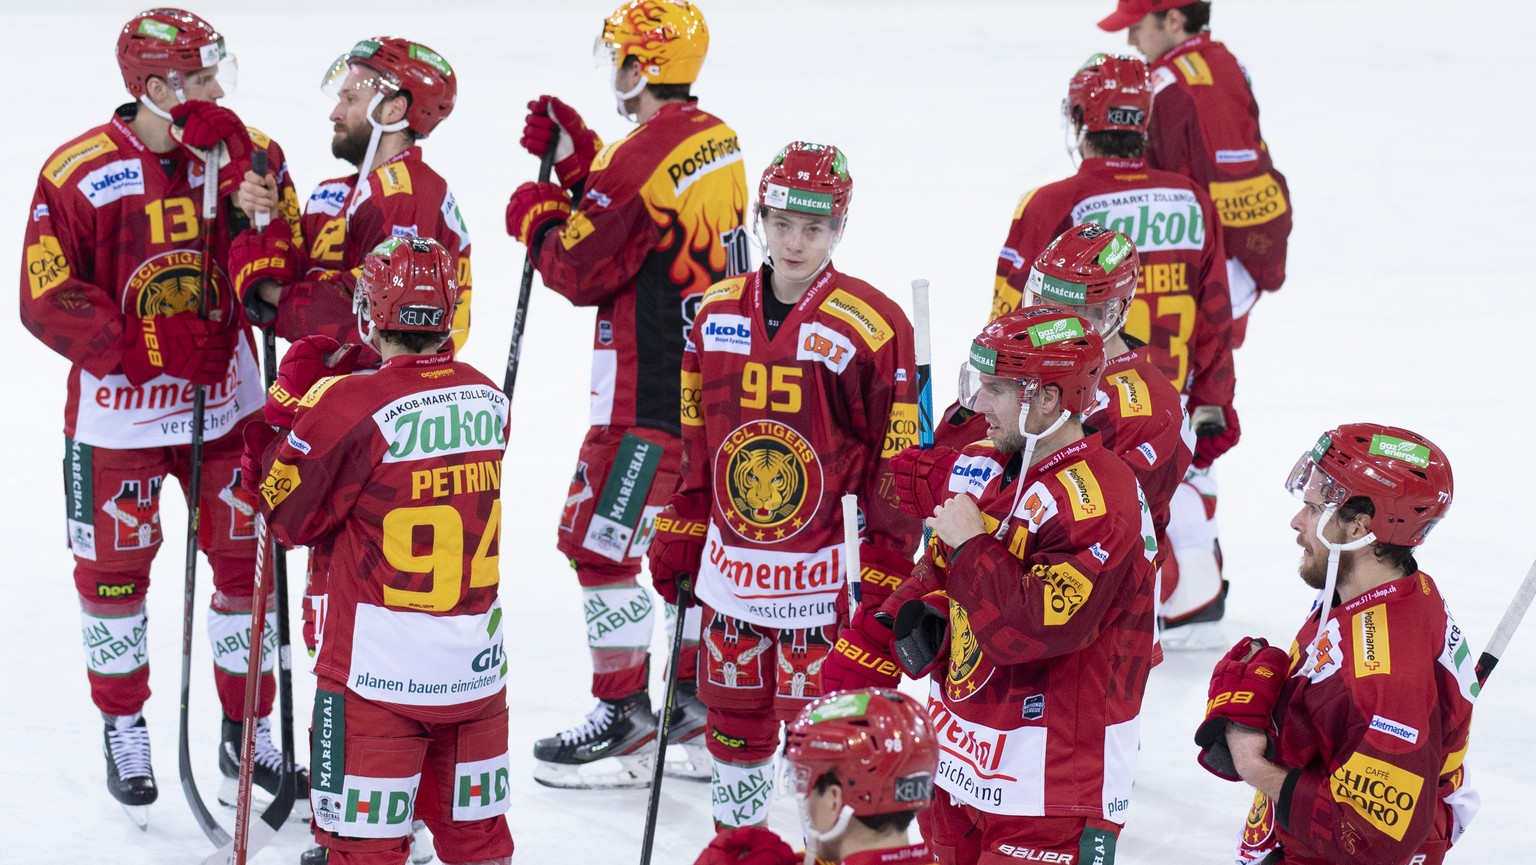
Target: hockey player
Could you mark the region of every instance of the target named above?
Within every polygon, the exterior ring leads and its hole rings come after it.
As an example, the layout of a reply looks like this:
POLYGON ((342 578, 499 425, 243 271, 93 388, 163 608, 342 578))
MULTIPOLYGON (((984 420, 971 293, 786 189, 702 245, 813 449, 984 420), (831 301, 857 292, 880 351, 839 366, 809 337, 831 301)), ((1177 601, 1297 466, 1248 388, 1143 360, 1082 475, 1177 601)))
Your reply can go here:
MULTIPOLYGON (((331 154, 357 168, 357 174, 320 182, 305 204, 298 236, 274 222, 265 232, 249 231, 238 238, 233 255, 235 289, 253 324, 274 326, 279 336, 292 341, 317 333, 343 342, 353 339, 355 281, 364 255, 389 237, 423 236, 438 240, 454 258, 462 300, 454 316, 452 345, 461 349, 468 336, 471 292, 470 237, 446 180, 424 162, 421 144, 453 110, 459 79, 445 58, 426 46, 401 37, 379 36, 361 40, 332 63, 322 82, 322 91, 337 101, 329 118, 335 126, 331 154)), ((241 191, 253 201, 271 203, 272 184, 246 183, 241 191)))
MULTIPOLYGON (((656 516, 676 487, 681 450, 679 375, 685 341, 706 288, 751 266, 742 212, 748 197, 737 134, 719 119, 700 110, 690 90, 705 59, 709 34, 699 7, 682 0, 628 0, 605 19, 598 50, 612 62, 613 90, 621 114, 639 123, 635 130, 606 149, 573 109, 552 95, 530 102, 522 144, 536 155, 558 140, 555 167, 560 183, 525 183, 512 194, 506 213, 508 233, 526 245, 545 284, 576 305, 597 307, 592 350, 590 426, 580 450, 557 532, 557 549, 570 560, 582 589, 596 705, 584 723, 535 743, 535 778, 551 786, 645 785, 650 774, 639 762, 653 745, 656 729, 647 691, 648 652, 655 615, 652 597, 636 580, 656 516)), ((702 746, 703 710, 696 697, 697 611, 688 622, 670 752, 683 758, 667 771, 698 778, 708 777, 707 757, 702 746)))
POLYGON ((991 438, 966 447, 949 477, 949 491, 928 522, 935 533, 918 575, 898 589, 877 614, 861 611, 844 631, 826 671, 828 688, 896 683, 895 657, 912 677, 931 676, 929 706, 941 744, 934 805, 918 815, 924 837, 945 864, 1007 861, 1026 851, 1037 861, 1064 861, 1092 850, 1108 863, 1128 806, 1137 754, 1140 705, 1153 650, 1153 529, 1131 472, 1076 416, 1093 405, 1104 356, 1102 343, 1087 320, 1052 307, 1029 307, 1001 317, 974 339, 961 381, 962 402, 985 416, 991 438))
POLYGON ((266 420, 288 428, 284 437, 266 428, 270 443, 250 442, 267 470, 259 492, 275 538, 287 545, 315 545, 330 561, 330 593, 316 660, 312 804, 316 838, 330 850, 330 863, 404 863, 416 811, 426 820, 442 862, 510 863, 513 848, 504 813, 508 806, 508 735, 501 609, 498 601, 502 457, 509 418, 507 398, 479 372, 440 350, 450 335, 458 294, 453 256, 431 238, 390 238, 366 257, 357 280, 359 329, 384 361, 375 375, 321 375, 351 369, 351 353, 318 336, 296 344, 285 358, 280 383, 284 392, 305 394, 296 406, 276 391, 267 403, 266 420), (314 349, 337 349, 315 363, 314 349))
POLYGON ((802 861, 853 865, 934 865, 935 859, 925 843, 910 843, 907 830, 916 812, 930 804, 939 748, 927 711, 917 701, 896 691, 870 688, 821 697, 804 707, 788 728, 784 760, 786 785, 798 801, 807 854, 799 857, 779 837, 765 827, 746 827, 719 833, 694 865, 801 865, 802 861))
POLYGON ((1284 281, 1287 242, 1292 222, 1286 178, 1274 168, 1259 126, 1259 112, 1246 71, 1224 45, 1211 39, 1208 29, 1211 3, 1206 0, 1119 0, 1116 11, 1098 23, 1104 31, 1128 30, 1128 40, 1152 65, 1153 110, 1148 133, 1148 162, 1152 167, 1187 175, 1207 190, 1219 216, 1227 262, 1227 283, 1231 297, 1233 349, 1244 342, 1248 314, 1262 292, 1278 290, 1284 281))
POLYGON ((715 823, 728 829, 766 821, 779 723, 792 720, 807 701, 826 693, 819 674, 841 626, 838 599, 844 592, 844 524, 838 501, 844 492, 857 493, 861 512, 858 559, 864 565, 863 602, 877 606, 910 572, 920 530, 917 520, 896 511, 887 460, 916 439, 913 329, 901 309, 878 290, 835 269, 831 257, 846 225, 853 184, 843 153, 833 146, 793 142, 781 151, 761 177, 754 227, 764 239, 766 263, 757 272, 718 283, 704 297, 683 360, 684 474, 677 493, 658 522, 649 564, 656 589, 671 600, 679 575, 695 576, 705 618, 698 690, 707 714, 715 823))
POLYGON ((1323 863, 1409 863, 1438 865, 1474 816, 1480 799, 1466 783, 1465 757, 1473 704, 1479 690, 1471 649, 1432 579, 1420 570, 1413 552, 1451 507, 1453 476, 1444 453, 1427 439, 1403 428, 1357 422, 1326 431, 1294 467, 1285 487, 1304 504, 1289 524, 1302 548, 1299 575, 1309 587, 1321 590, 1319 604, 1292 642, 1289 654, 1257 638, 1245 638, 1214 668, 1206 719, 1196 735, 1202 765, 1222 778, 1247 782, 1257 790, 1235 861, 1319 865, 1323 863))
MULTIPOLYGON (((240 432, 263 398, 252 338, 239 317, 225 277, 231 227, 248 217, 223 198, 213 233, 205 318, 199 316, 204 248, 201 209, 205 150, 222 141, 231 159, 214 181, 226 192, 239 184, 256 146, 265 150, 273 167, 285 164, 278 145, 219 106, 233 64, 222 34, 201 18, 180 9, 155 9, 135 15, 122 29, 116 48, 119 67, 132 101, 117 108, 110 120, 68 141, 45 162, 31 204, 21 275, 20 320, 36 338, 71 361, 64 423, 67 533, 73 557, 92 700, 104 716, 108 787, 130 809, 152 803, 157 795, 143 706, 150 693, 145 608, 152 560, 162 544, 159 500, 167 476, 189 483, 192 405, 197 386, 208 388, 203 435, 198 544, 212 566, 214 587, 207 625, 214 661, 214 683, 225 718, 220 767, 233 768, 243 708, 254 563, 254 501, 240 486, 240 432)), ((255 778, 267 790, 275 790, 282 762, 269 737, 272 679, 268 666, 261 679, 255 778)))

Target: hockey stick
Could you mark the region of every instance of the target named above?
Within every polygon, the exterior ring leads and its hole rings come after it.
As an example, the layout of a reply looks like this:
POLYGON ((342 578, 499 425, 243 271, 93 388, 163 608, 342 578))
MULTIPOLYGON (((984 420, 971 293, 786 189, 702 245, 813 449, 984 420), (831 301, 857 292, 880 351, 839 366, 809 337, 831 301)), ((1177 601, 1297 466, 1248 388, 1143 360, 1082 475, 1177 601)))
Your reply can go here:
MULTIPOLYGON (((918 396, 919 446, 923 450, 931 449, 935 442, 935 425, 932 394, 929 283, 927 279, 914 279, 911 283, 913 303, 914 347, 918 396)), ((933 530, 924 521, 921 550, 926 550, 933 530)))
MULTIPOLYGON (((179 722, 178 768, 182 788, 197 822, 204 833, 215 845, 221 846, 230 841, 230 837, 214 818, 198 792, 190 761, 188 716, 191 668, 191 657, 200 510, 201 475, 206 401, 206 386, 196 384, 194 391, 187 504, 189 513, 184 576, 184 597, 179 722)), ((198 314, 203 319, 209 318, 208 299, 211 290, 213 241, 218 212, 218 171, 222 142, 209 149, 204 165, 202 215, 202 252, 198 314)))
POLYGON ((841 495, 841 505, 844 531, 845 563, 849 594, 849 603, 848 614, 851 619, 861 600, 862 590, 862 572, 859 554, 858 503, 857 494, 849 492, 841 495))
MULTIPOLYGON (((520 364, 520 357, 528 310, 531 299, 531 289, 534 272, 534 250, 530 247, 526 253, 522 274, 517 305, 515 312, 503 388, 510 404, 520 364)), ((547 183, 553 170, 554 156, 560 137, 556 134, 541 157, 538 179, 538 183, 547 183)))
POLYGON ((666 748, 671 730, 682 648, 687 620, 686 612, 692 601, 692 577, 685 574, 679 576, 677 582, 677 612, 668 668, 667 684, 658 733, 658 737, 641 852, 640 865, 650 865, 659 806, 659 795, 664 774, 666 748))
POLYGON ((1476 676, 1479 686, 1483 685, 1503 655, 1511 639, 1536 595, 1536 562, 1533 562, 1491 637, 1475 668, 1476 676))

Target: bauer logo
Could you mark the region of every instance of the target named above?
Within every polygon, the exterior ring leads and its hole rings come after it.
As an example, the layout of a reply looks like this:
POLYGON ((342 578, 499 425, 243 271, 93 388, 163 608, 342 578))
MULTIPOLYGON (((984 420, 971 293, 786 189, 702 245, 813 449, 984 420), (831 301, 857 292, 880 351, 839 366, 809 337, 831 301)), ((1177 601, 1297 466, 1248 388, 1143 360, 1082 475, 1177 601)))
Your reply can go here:
POLYGON ((507 400, 501 392, 487 385, 468 385, 421 392, 396 400, 373 414, 373 420, 390 444, 383 458, 383 462, 398 462, 490 450, 499 451, 505 447, 507 400))
POLYGON ((398 324, 411 327, 424 328, 441 328, 444 310, 436 307, 418 306, 405 306, 399 309, 397 318, 398 324))
POLYGON ((127 195, 142 195, 145 191, 142 164, 139 159, 128 159, 113 162, 87 174, 78 185, 79 190, 96 208, 118 200, 127 195))
POLYGON ((751 353, 752 337, 750 320, 746 316, 723 314, 709 317, 705 322, 701 331, 703 351, 720 351, 745 355, 751 353))

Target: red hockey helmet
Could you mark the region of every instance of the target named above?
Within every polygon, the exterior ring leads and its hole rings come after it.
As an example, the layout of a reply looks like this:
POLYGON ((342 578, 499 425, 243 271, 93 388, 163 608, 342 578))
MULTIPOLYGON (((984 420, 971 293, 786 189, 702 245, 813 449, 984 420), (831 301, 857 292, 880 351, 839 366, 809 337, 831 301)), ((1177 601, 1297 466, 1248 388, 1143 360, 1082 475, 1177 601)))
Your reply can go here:
POLYGON ((688 84, 696 81, 708 50, 709 34, 702 11, 686 0, 628 0, 606 18, 596 46, 598 51, 607 51, 614 70, 620 68, 627 57, 634 56, 639 62, 641 75, 649 84, 688 84))
POLYGON ((1142 60, 1124 56, 1115 56, 1098 53, 1089 58, 1071 79, 1065 107, 1070 121, 1080 125, 1085 132, 1128 131, 1145 134, 1152 106, 1152 94, 1147 67, 1142 60))
POLYGON ((1286 489, 1304 500, 1339 508, 1352 496, 1369 497, 1375 509, 1370 528, 1379 543, 1417 547, 1450 508, 1453 494, 1452 470, 1442 450, 1423 436, 1402 428, 1370 423, 1345 424, 1321 435, 1312 449, 1301 456, 1287 481, 1286 489))
POLYGON ((1139 259, 1134 245, 1128 236, 1094 223, 1084 223, 1073 227, 1054 239, 1037 257, 1022 286, 1016 285, 1017 274, 1009 282, 1022 290, 1025 304, 1052 304, 1064 306, 1087 318, 1101 335, 1110 336, 1118 332, 1135 292, 1138 277, 1139 259))
POLYGON ((850 203, 853 183, 844 153, 834 146, 796 141, 783 148, 762 175, 759 188, 759 200, 764 206, 816 216, 841 219, 846 213, 850 203))
POLYGON ((447 333, 451 330, 454 311, 459 292, 453 260, 445 248, 435 239, 414 237, 392 238, 381 243, 365 256, 354 295, 365 320, 376 330, 411 331, 447 333))
POLYGON ((456 101, 457 79, 453 69, 441 55, 425 46, 400 37, 378 36, 360 41, 332 63, 322 81, 322 91, 335 95, 354 66, 363 66, 378 73, 378 78, 362 81, 360 86, 370 86, 387 96, 399 91, 406 92, 409 103, 406 118, 408 128, 424 139, 452 112, 456 101))
POLYGON ((839 692, 819 698, 806 706, 788 727, 785 752, 795 794, 807 796, 821 776, 832 773, 841 787, 845 804, 860 817, 919 810, 931 802, 939 748, 927 711, 913 699, 894 690, 869 688, 839 692))
POLYGON ((154 76, 166 79, 176 91, 183 89, 178 77, 234 59, 226 52, 224 37, 203 19, 183 10, 171 8, 149 9, 136 15, 122 28, 117 45, 118 62, 127 90, 136 99, 144 96, 147 79, 154 76))
POLYGON ((1084 318, 1053 306, 1030 306, 1001 316, 988 325, 972 342, 968 362, 962 369, 960 396, 962 405, 974 409, 975 397, 980 390, 982 374, 1013 379, 1039 387, 1054 385, 1061 389, 1063 408, 1074 413, 1084 412, 1095 405, 1097 388, 1104 363, 1103 341, 1084 318))

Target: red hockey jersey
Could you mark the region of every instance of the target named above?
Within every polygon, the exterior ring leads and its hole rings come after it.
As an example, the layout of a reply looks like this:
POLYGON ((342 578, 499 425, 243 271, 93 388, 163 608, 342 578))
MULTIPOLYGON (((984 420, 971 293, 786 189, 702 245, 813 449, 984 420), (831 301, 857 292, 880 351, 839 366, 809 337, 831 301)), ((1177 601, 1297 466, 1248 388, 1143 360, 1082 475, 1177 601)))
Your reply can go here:
POLYGON ((1474 669, 1475 655, 1430 576, 1421 572, 1384 584, 1331 611, 1321 639, 1317 640, 1316 610, 1293 642, 1291 671, 1275 711, 1280 736, 1274 762, 1290 771, 1277 804, 1259 794, 1245 830, 1238 861, 1257 859, 1278 841, 1286 863, 1409 863, 1417 853, 1441 851, 1458 839, 1477 810, 1478 796, 1466 783, 1464 765, 1473 705, 1479 690, 1474 669))
POLYGON ((452 343, 460 351, 468 337, 473 282, 470 264, 471 241, 455 197, 444 178, 422 161, 420 149, 412 146, 369 174, 367 186, 355 194, 356 174, 321 182, 310 195, 301 217, 305 267, 300 282, 285 287, 276 318, 277 335, 292 341, 314 333, 332 336, 343 344, 359 342, 352 292, 365 255, 389 237, 419 236, 438 240, 454 258, 461 299, 454 315, 452 343))
POLYGON ((304 396, 294 429, 268 452, 261 499, 275 537, 287 546, 317 546, 329 561, 329 598, 315 665, 317 675, 345 682, 351 691, 407 716, 433 722, 455 722, 469 717, 503 689, 506 670, 498 599, 502 458, 509 419, 507 398, 474 368, 439 354, 391 358, 378 372, 322 379, 304 396))
POLYGON ((1104 448, 1098 434, 1092 433, 1044 458, 1019 477, 1021 454, 1002 454, 986 441, 966 448, 950 473, 950 496, 967 494, 976 499, 990 534, 973 538, 953 552, 936 535, 929 544, 931 575, 909 581, 888 601, 887 610, 932 588, 948 591, 951 639, 948 662, 932 675, 929 704, 941 744, 938 783, 954 800, 993 814, 1095 818, 1125 823, 1139 744, 1139 711, 1153 652, 1153 529, 1129 467, 1104 448), (1002 541, 995 537, 1006 518, 1002 541))
POLYGON ((737 132, 688 102, 665 104, 654 116, 595 157, 583 195, 562 231, 549 233, 536 253, 535 261, 544 283, 576 305, 598 307, 592 347, 590 424, 594 426, 643 426, 680 434, 678 368, 703 294, 714 282, 749 270, 749 241, 742 220, 748 197, 737 132))
POLYGON ((1259 110, 1245 70, 1223 44, 1212 40, 1206 31, 1183 42, 1151 64, 1150 75, 1155 98, 1148 131, 1148 161, 1153 167, 1189 176, 1207 191, 1221 221, 1225 254, 1241 261, 1259 289, 1273 292, 1284 282, 1286 253, 1292 218, 1287 181, 1274 167, 1260 130, 1259 110))
MULTIPOLYGON (((44 164, 33 195, 22 263, 20 302, 21 323, 39 340, 71 361, 64 426, 66 435, 95 447, 132 448, 183 445, 189 443, 195 386, 165 374, 135 386, 121 373, 123 354, 138 341, 140 352, 148 349, 137 337, 159 317, 197 309, 201 293, 203 164, 179 152, 151 153, 128 126, 139 107, 134 103, 119 108, 109 122, 85 132, 54 152, 44 164)), ((223 382, 208 388, 204 436, 217 439, 263 405, 264 389, 256 364, 254 342, 239 313, 225 271, 230 233, 215 231, 211 294, 206 303, 211 316, 246 330, 223 382)), ((279 173, 283 207, 292 217, 295 199, 280 146, 252 127, 252 143, 265 149, 279 173)), ((236 212, 227 198, 221 201, 221 224, 227 227, 236 212)))
POLYGON ((1141 266, 1136 293, 1123 328, 1127 335, 1162 350, 1164 373, 1179 391, 1189 394, 1193 404, 1223 406, 1231 403, 1234 385, 1231 339, 1231 308, 1221 231, 1206 229, 1219 224, 1209 198, 1187 176, 1148 168, 1142 159, 1085 159, 1076 175, 1032 190, 1021 197, 998 261, 993 298, 993 319, 1017 308, 1033 261, 1051 240, 1074 225, 1091 221, 1126 234, 1136 246, 1141 266))
POLYGON ((683 478, 673 502, 682 515, 709 519, 707 541, 697 580, 699 597, 728 616, 783 629, 827 625, 835 622, 834 604, 845 585, 841 494, 856 492, 863 519, 862 540, 910 560, 920 534, 919 521, 898 512, 888 459, 918 440, 913 329, 901 309, 876 289, 827 266, 770 339, 763 321, 764 270, 718 283, 704 296, 682 363, 683 478))

